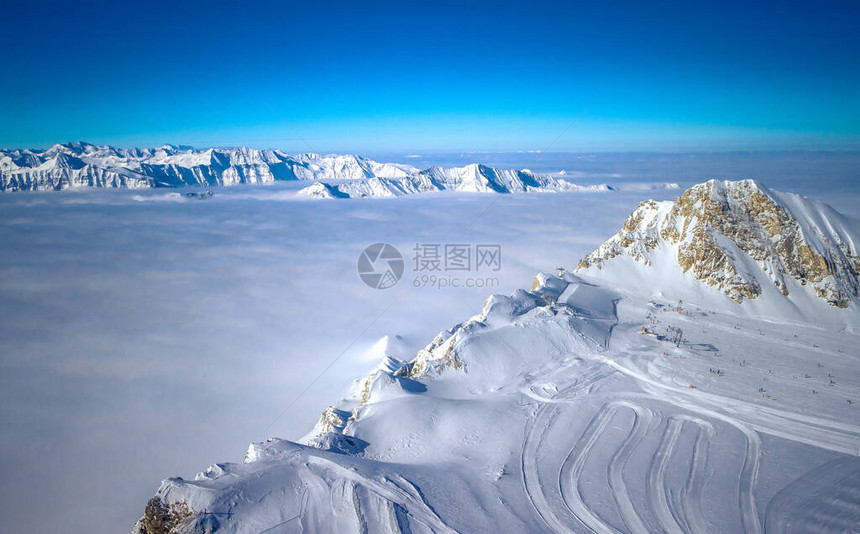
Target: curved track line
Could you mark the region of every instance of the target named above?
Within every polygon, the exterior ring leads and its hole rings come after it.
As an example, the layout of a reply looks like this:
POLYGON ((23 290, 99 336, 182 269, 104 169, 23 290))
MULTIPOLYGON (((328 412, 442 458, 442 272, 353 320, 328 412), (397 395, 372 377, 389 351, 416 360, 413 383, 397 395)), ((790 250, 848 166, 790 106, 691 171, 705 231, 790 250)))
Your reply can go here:
POLYGON ((626 528, 632 532, 648 533, 649 530, 635 510, 625 483, 623 479, 623 470, 633 451, 637 447, 652 424, 653 414, 649 409, 631 403, 626 405, 634 412, 634 422, 628 435, 623 442, 620 448, 612 458, 607 470, 609 485, 623 522, 626 528))
POLYGON ((359 531, 360 534, 368 534, 368 525, 366 516, 362 508, 361 499, 358 492, 359 487, 354 481, 348 484, 351 491, 351 499, 359 531))
MULTIPOLYGON (((328 483, 319 475, 310 469, 305 470, 301 470, 300 479, 305 487, 302 504, 298 518, 299 525, 302 531, 313 531, 319 528, 321 524, 319 514, 323 511, 307 505, 311 499, 312 494, 329 495, 330 487, 328 483)), ((261 532, 268 532, 290 521, 288 520, 267 529, 261 532)))
POLYGON ((698 406, 697 410, 702 413, 719 414, 721 420, 740 422, 764 433, 833 451, 848 454, 854 454, 857 441, 860 436, 860 426, 790 412, 697 390, 693 392, 687 389, 661 382, 641 370, 627 367, 610 358, 602 358, 605 362, 619 371, 639 381, 645 386, 651 386, 651 391, 657 399, 675 398, 672 402, 684 408, 693 404, 698 406), (663 392, 671 392, 675 397, 668 396, 663 392), (658 394, 653 388, 661 390, 658 394))
MULTIPOLYGON (((670 499, 668 503, 674 518, 684 532, 706 532, 701 509, 701 494, 703 490, 704 471, 707 461, 708 441, 702 438, 706 433, 710 439, 713 429, 711 424, 698 418, 682 415, 673 416, 685 423, 690 423, 697 426, 696 437, 693 444, 686 483, 677 498, 670 499)), ((664 483, 664 491, 671 495, 664 483)))
MULTIPOLYGON (((558 403, 567 402, 575 397, 581 391, 588 388, 594 383, 616 372, 601 362, 582 372, 575 383, 560 391, 552 398, 543 403, 526 425, 521 455, 521 468, 523 488, 533 508, 544 524, 551 530, 560 534, 575 534, 576 532, 559 519, 549 502, 540 483, 536 457, 541 437, 548 427, 554 411, 558 403)), ((535 393, 527 386, 522 393, 536 399, 535 393)))
POLYGON ((585 503, 579 487, 579 481, 587 456, 617 411, 617 406, 613 403, 606 403, 599 411, 591 421, 583 434, 563 462, 558 474, 558 486, 565 504, 578 520, 594 532, 615 534, 619 532, 592 512, 585 503))
POLYGON ((647 476, 647 493, 651 508, 664 530, 671 534, 684 534, 681 526, 676 522, 666 496, 667 491, 665 477, 665 472, 681 432, 684 421, 674 416, 669 418, 659 446, 652 459, 647 476))
POLYGON ((577 533, 558 519, 546 497, 541 486, 537 467, 536 454, 538 446, 535 437, 537 423, 549 419, 548 414, 555 406, 544 404, 539 409, 526 429, 521 457, 521 467, 523 486, 527 496, 538 516, 549 529, 558 534, 575 534, 577 533))
POLYGON ((598 364, 586 369, 575 379, 574 383, 559 391, 550 397, 541 394, 537 391, 535 383, 530 383, 520 388, 520 392, 532 399, 548 404, 559 403, 565 403, 572 399, 582 390, 604 378, 618 372, 609 366, 598 363, 598 364))
POLYGON ((650 532, 637 513, 631 499, 622 475, 623 468, 633 451, 649 428, 654 414, 646 408, 627 401, 616 400, 606 403, 594 417, 574 447, 565 459, 559 471, 559 490, 568 509, 587 527, 596 532, 615 533, 619 531, 601 519, 585 503, 579 487, 580 477, 589 453, 608 424, 621 408, 627 408, 634 412, 634 422, 627 436, 611 459, 607 469, 607 479, 622 520, 626 527, 633 532, 650 532))
POLYGON ((738 421, 727 418, 725 420, 740 430, 746 437, 745 457, 738 484, 739 491, 738 496, 745 531, 754 534, 762 534, 761 524, 757 512, 754 490, 758 481, 761 450, 761 439, 756 432, 738 421))
POLYGON ((660 392, 654 392, 655 397, 700 414, 725 422, 739 430, 746 438, 745 458, 738 484, 739 490, 739 502, 745 532, 756 534, 760 534, 762 529, 757 513, 754 490, 758 480, 761 445, 761 440, 755 429, 771 434, 841 452, 850 452, 841 442, 848 439, 852 445, 856 442, 856 434, 839 434, 840 443, 836 444, 825 440, 835 437, 830 433, 823 431, 822 426, 832 430, 847 426, 842 424, 829 424, 809 425, 802 429, 795 427, 794 431, 803 430, 805 435, 789 432, 775 430, 775 424, 790 424, 785 419, 798 423, 807 417, 768 409, 766 417, 755 418, 754 414, 760 407, 740 401, 702 392, 691 393, 686 390, 664 384, 637 371, 629 369, 610 359, 606 359, 607 363, 623 373, 640 381, 647 390, 657 388, 660 392), (738 412, 754 421, 748 422, 735 418, 738 412), (769 420, 775 418, 783 420, 779 422, 769 420), (821 433, 828 433, 823 439, 821 433), (812 435, 817 431, 818 435, 812 435))
POLYGON ((363 476, 333 461, 317 456, 308 457, 308 463, 318 464, 335 471, 345 479, 354 483, 358 483, 382 497, 398 504, 407 509, 410 516, 427 526, 433 531, 452 534, 456 534, 456 531, 447 526, 426 503, 419 501, 394 484, 384 484, 363 476))
POLYGON ((713 428, 711 424, 700 419, 683 415, 674 415, 670 417, 660 445, 654 456, 647 478, 649 499, 653 509, 664 529, 670 533, 707 532, 701 509, 701 497, 703 489, 704 472, 707 461, 708 442, 713 433, 713 428), (666 471, 683 428, 686 423, 695 424, 698 428, 692 454, 687 480, 683 489, 678 497, 670 499, 671 495, 665 479, 666 471), (707 435, 708 439, 702 439, 707 435))
POLYGON ((698 424, 699 428, 694 445, 692 462, 686 484, 682 494, 685 505, 685 526, 689 532, 708 532, 703 517, 701 503, 704 486, 705 468, 707 464, 709 443, 713 436, 713 428, 710 424, 704 425, 698 424))
POLYGON ((758 517, 754 491, 758 481, 761 450, 761 440, 757 432, 738 420, 717 411, 690 403, 688 399, 682 399, 669 395, 666 400, 692 411, 724 422, 738 429, 746 439, 744 460, 738 480, 738 502, 745 533, 761 534, 761 524, 758 517))

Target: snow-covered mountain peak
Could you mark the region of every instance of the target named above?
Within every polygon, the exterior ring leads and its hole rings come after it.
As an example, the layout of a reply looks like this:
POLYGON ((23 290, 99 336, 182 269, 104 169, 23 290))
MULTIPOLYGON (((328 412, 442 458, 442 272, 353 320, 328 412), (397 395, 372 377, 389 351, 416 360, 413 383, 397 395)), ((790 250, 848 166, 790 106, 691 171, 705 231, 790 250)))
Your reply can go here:
POLYGON ((843 216, 828 206, 795 195, 775 192, 753 180, 729 181, 713 180, 693 186, 673 201, 657 202, 651 200, 643 202, 631 213, 618 233, 580 261, 578 271, 588 272, 621 268, 618 257, 631 258, 647 269, 666 271, 678 267, 696 280, 714 288, 739 303, 756 299, 775 288, 784 296, 811 289, 813 295, 836 307, 845 308, 860 295, 858 246, 860 241, 857 222, 843 216))

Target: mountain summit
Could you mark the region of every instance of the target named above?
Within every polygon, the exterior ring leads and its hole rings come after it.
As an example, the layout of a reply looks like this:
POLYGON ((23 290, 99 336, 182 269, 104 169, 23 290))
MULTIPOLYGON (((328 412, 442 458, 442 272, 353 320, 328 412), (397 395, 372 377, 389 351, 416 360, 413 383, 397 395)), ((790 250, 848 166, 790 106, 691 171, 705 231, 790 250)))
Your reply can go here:
POLYGON ((716 289, 738 303, 758 298, 768 291, 767 286, 775 288, 784 296, 810 290, 817 297, 836 307, 845 308, 860 295, 858 243, 860 239, 857 222, 845 217, 826 205, 796 195, 774 192, 753 180, 731 181, 711 181, 693 186, 673 201, 644 201, 630 214, 620 231, 580 261, 577 270, 581 272, 610 271, 620 266, 620 258, 630 258, 649 269, 656 279, 660 277, 659 272, 679 269, 698 281, 716 289))

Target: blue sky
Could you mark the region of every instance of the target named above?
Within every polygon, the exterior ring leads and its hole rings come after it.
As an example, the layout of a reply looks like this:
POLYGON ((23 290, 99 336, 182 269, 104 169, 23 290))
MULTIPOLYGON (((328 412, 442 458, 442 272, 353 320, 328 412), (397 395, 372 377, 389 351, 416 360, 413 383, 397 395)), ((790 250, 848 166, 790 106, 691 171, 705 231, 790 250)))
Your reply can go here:
POLYGON ((804 148, 860 148, 860 74, 858 70, 860 9, 847 2, 751 2, 431 2, 215 2, 149 2, 140 6, 91 2, 43 3, 8 6, 0 21, 0 69, 0 147, 38 147, 76 139, 122 146, 175 144, 270 147, 299 151, 379 153, 475 150, 531 150, 547 148, 586 107, 584 117, 552 146, 554 151, 804 148))

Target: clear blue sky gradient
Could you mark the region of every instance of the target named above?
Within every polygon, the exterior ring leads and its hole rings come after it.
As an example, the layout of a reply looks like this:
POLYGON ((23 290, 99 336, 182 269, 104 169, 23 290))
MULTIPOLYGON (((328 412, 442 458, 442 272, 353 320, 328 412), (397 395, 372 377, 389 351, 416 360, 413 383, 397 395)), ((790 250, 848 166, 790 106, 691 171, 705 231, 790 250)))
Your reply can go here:
POLYGON ((307 148, 290 127, 319 152, 410 152, 464 150, 532 150, 545 148, 590 104, 584 117, 552 146, 554 151, 800 148, 860 148, 860 30, 860 5, 856 2, 481 2, 241 2, 229 1, 181 2, 135 4, 118 2, 21 3, 6 6, 0 18, 0 147, 44 147, 60 141, 81 140, 122 146, 176 144, 267 147, 306 152, 307 148))

